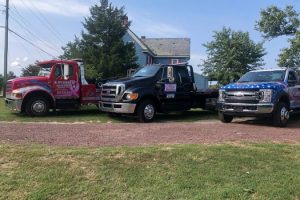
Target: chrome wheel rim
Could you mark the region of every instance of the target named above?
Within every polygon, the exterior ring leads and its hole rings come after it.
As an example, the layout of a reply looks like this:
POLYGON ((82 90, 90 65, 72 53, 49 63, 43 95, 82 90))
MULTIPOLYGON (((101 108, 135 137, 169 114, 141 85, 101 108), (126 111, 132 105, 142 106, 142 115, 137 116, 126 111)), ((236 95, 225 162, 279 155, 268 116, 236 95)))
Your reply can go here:
POLYGON ((281 120, 284 121, 289 119, 290 118, 289 111, 285 108, 287 107, 283 107, 281 110, 281 120))
POLYGON ((46 107, 45 103, 42 101, 35 101, 32 105, 32 110, 37 113, 41 113, 45 111, 46 107))
POLYGON ((150 104, 149 104, 145 107, 144 111, 144 115, 146 119, 150 120, 154 117, 155 111, 154 106, 150 104))

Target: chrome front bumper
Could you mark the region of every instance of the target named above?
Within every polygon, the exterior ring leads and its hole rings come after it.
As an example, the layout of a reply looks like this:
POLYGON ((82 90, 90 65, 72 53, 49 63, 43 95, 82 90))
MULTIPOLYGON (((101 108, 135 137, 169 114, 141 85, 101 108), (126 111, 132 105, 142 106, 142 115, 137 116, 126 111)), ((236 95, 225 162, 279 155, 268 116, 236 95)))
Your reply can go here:
POLYGON ((218 102, 217 105, 217 109, 220 111, 228 113, 241 113, 248 114, 246 113, 253 114, 270 114, 273 112, 274 108, 274 104, 270 103, 251 104, 237 103, 222 103, 218 102))
POLYGON ((99 109, 102 111, 107 112, 118 113, 129 114, 133 114, 135 112, 136 104, 126 103, 120 103, 102 102, 100 100, 99 105, 99 109))
POLYGON ((3 101, 5 101, 5 106, 10 109, 14 111, 21 112, 22 106, 22 101, 23 101, 22 99, 20 100, 9 99, 7 98, 3 101))

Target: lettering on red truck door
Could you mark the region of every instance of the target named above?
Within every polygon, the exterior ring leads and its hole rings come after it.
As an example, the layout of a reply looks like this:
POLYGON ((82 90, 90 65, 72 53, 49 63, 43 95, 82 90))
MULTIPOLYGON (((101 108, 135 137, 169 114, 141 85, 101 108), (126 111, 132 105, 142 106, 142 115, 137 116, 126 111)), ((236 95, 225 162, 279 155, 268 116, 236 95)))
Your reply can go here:
POLYGON ((59 99, 71 99, 69 98, 75 99, 80 97, 80 87, 79 82, 78 82, 76 73, 74 73, 74 69, 72 65, 64 64, 57 64, 55 68, 54 74, 55 76, 55 80, 53 84, 54 94, 55 97, 59 99))

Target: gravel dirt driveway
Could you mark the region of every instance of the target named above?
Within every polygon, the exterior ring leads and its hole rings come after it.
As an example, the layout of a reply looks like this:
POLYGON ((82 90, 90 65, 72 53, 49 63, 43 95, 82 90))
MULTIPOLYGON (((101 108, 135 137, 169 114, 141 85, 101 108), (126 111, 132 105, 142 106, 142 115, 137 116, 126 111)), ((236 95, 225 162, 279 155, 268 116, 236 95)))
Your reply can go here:
POLYGON ((296 120, 292 121, 287 128, 278 128, 274 127, 266 121, 254 120, 237 120, 233 123, 229 124, 223 124, 216 120, 209 121, 201 121, 189 123, 153 123, 149 124, 131 123, 85 123, 81 124, 37 123, 14 123, 0 122, 0 141, 12 143, 34 143, 63 146, 143 146, 161 144, 206 144, 247 141, 252 142, 273 142, 296 143, 300 143, 300 121, 296 120))

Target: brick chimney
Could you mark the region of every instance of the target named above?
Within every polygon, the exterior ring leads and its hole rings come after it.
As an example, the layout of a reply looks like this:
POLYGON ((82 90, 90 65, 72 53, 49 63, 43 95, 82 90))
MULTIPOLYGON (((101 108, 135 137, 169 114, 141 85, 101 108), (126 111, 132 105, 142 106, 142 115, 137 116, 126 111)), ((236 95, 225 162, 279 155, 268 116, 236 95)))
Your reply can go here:
POLYGON ((124 15, 126 16, 123 16, 123 25, 124 27, 128 27, 129 23, 129 21, 128 16, 124 15))

